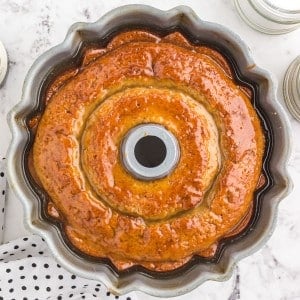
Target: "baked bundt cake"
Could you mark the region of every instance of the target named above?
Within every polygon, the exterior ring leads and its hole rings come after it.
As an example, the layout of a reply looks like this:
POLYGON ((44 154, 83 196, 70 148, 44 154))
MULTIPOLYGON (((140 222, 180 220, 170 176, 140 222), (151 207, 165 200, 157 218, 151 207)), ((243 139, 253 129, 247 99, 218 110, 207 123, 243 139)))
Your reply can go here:
POLYGON ((81 66, 58 77, 49 88, 45 99, 45 110, 37 122, 32 154, 34 177, 49 197, 48 214, 60 220, 70 243, 81 252, 97 258, 109 258, 120 271, 136 264, 156 271, 174 270, 196 255, 207 257, 213 256, 220 240, 241 230, 251 215, 254 196, 261 178, 265 141, 260 120, 251 102, 251 91, 237 84, 233 78, 229 64, 219 52, 206 46, 194 46, 178 31, 162 37, 140 29, 120 33, 112 39, 106 48, 89 48, 85 53, 81 66), (178 141, 180 155, 175 167, 165 177, 148 180, 139 179, 124 166, 121 148, 124 139, 132 129, 142 124, 157 124, 169 131, 178 141))

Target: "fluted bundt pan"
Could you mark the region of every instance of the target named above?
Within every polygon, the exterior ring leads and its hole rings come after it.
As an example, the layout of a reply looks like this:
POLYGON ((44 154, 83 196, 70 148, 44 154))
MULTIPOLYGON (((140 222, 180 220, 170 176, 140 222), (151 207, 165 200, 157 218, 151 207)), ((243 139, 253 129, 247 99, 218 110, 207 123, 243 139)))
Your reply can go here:
MULTIPOLYGON (((63 43, 51 49, 38 58, 31 68, 25 80, 21 102, 11 112, 8 119, 13 137, 8 154, 8 170, 10 187, 23 203, 26 227, 32 232, 40 235, 45 238, 57 261, 69 270, 81 276, 101 281, 116 294, 122 294, 135 290, 140 290, 153 295, 165 297, 183 294, 191 290, 207 280, 227 280, 231 275, 234 264, 242 258, 249 255, 260 248, 270 236, 274 228, 278 203, 290 192, 291 184, 286 169, 290 151, 289 125, 284 112, 277 100, 274 91, 275 87, 268 73, 256 66, 249 54, 249 50, 239 37, 222 26, 200 20, 192 10, 182 5, 168 11, 161 11, 148 6, 130 5, 113 10, 94 23, 76 23, 70 29, 63 43), (97 46, 103 48, 119 33, 127 30, 145 30, 162 37, 179 31, 192 45, 206 45, 220 52, 230 66, 235 83, 251 91, 253 106, 260 119, 265 138, 265 149, 262 170, 265 180, 264 184, 256 190, 253 201, 253 211, 248 225, 235 235, 221 240, 216 252, 212 257, 194 256, 174 270, 159 271, 136 264, 128 268, 117 268, 110 258, 100 258, 84 253, 72 244, 65 232, 63 221, 49 215, 48 196, 40 187, 29 169, 30 154, 34 137, 34 118, 42 113, 45 108, 44 99, 49 86, 59 75, 81 64, 83 55, 87 49, 97 46)), ((153 126, 149 129, 160 132, 161 128, 153 126)), ((149 175, 140 171, 144 179, 149 175)), ((158 178, 165 171, 158 170, 158 178)), ((175 140, 171 134, 168 143, 175 140)), ((124 147, 131 141, 128 137, 124 147)), ((179 148, 174 152, 179 155, 179 148)), ((149 91, 141 91, 145 95, 149 91)))

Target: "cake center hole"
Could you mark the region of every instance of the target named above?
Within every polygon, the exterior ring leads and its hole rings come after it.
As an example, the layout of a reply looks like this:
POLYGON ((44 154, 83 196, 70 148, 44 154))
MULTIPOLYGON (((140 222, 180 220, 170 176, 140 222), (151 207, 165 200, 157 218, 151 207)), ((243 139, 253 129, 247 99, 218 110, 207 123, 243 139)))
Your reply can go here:
POLYGON ((145 167, 151 168, 159 166, 164 160, 166 157, 166 153, 167 151, 165 143, 159 138, 156 136, 151 135, 147 135, 139 140, 136 144, 134 150, 134 154, 138 162, 145 167))

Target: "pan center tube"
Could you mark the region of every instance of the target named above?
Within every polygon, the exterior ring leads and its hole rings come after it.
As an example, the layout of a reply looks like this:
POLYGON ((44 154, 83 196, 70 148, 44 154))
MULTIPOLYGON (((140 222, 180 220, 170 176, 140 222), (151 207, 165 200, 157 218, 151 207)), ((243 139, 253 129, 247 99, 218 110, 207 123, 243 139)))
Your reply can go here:
POLYGON ((180 149, 179 144, 175 136, 163 126, 158 124, 151 123, 147 124, 141 124, 131 129, 126 135, 121 145, 121 160, 126 170, 135 177, 142 180, 150 181, 162 178, 166 176, 172 172, 178 163, 180 156, 180 149))

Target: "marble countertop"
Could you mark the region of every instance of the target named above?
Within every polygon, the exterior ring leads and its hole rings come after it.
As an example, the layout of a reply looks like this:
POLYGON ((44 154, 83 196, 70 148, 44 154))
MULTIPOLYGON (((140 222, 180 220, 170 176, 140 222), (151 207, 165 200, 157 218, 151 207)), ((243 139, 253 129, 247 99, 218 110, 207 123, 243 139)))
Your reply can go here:
MULTIPOLYGON (((6 81, 0 91, 0 156, 4 156, 10 139, 9 129, 5 121, 8 111, 20 100, 23 80, 29 68, 35 59, 46 50, 62 41, 70 25, 79 21, 94 21, 111 9, 121 5, 137 3, 151 5, 161 9, 168 9, 177 5, 187 5, 194 9, 200 18, 222 24, 239 34, 249 47, 256 62, 259 66, 269 71, 278 82, 279 88, 277 92, 279 100, 283 102, 281 89, 284 73, 290 63, 300 52, 300 30, 284 35, 276 36, 270 36, 254 31, 241 21, 234 8, 232 1, 224 0, 196 1, 192 0, 180 1, 175 0, 171 1, 152 0, 140 1, 118 0, 111 1, 95 0, 84 1, 76 0, 71 1, 47 0, 0 0, 0 39, 7 48, 9 59, 9 71, 6 81)), ((174 299, 186 300, 196 299, 207 300, 222 299, 235 300, 239 299, 246 300, 296 300, 300 299, 300 192, 300 165, 300 124, 290 117, 294 144, 292 156, 288 167, 295 186, 291 194, 283 200, 279 208, 278 222, 275 232, 267 244, 259 251, 253 255, 241 261, 236 268, 233 277, 228 281, 220 283, 216 282, 207 282, 189 294, 174 299)), ((10 196, 10 201, 6 205, 6 219, 4 240, 7 241, 28 234, 23 226, 22 217, 22 206, 16 198, 10 196)), ((153 297, 140 294, 140 298, 144 300, 153 299, 153 297)))

